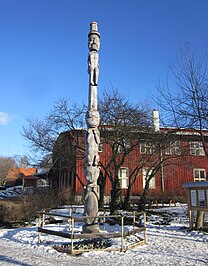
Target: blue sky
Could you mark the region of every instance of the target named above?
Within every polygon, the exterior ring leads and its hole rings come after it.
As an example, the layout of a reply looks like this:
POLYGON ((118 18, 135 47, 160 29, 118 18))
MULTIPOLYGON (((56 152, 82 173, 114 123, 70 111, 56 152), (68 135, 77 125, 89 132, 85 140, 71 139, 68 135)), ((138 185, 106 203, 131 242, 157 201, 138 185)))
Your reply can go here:
POLYGON ((21 136, 22 127, 26 124, 26 119, 32 117, 42 118, 59 98, 67 98, 72 102, 81 103, 87 103, 88 89, 87 59, 88 53, 87 41, 90 21, 98 21, 101 36, 100 61, 99 94, 104 90, 112 87, 116 88, 133 103, 151 101, 151 96, 155 93, 158 80, 166 80, 171 62, 175 59, 179 49, 189 42, 194 50, 200 53, 206 52, 208 41, 208 0, 202 0, 54 0, 0 0, 0 135, 0 155, 9 156, 27 154, 27 143, 21 136))

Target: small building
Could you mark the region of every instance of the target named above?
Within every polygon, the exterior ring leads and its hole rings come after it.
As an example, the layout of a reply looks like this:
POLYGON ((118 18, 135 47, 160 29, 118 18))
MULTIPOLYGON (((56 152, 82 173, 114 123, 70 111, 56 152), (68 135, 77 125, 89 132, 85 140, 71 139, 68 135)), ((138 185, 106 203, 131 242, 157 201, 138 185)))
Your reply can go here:
POLYGON ((33 175, 37 173, 37 169, 35 168, 10 168, 8 173, 7 175, 6 182, 5 186, 17 186, 22 185, 23 187, 28 186, 36 186, 37 179, 38 178, 33 175))

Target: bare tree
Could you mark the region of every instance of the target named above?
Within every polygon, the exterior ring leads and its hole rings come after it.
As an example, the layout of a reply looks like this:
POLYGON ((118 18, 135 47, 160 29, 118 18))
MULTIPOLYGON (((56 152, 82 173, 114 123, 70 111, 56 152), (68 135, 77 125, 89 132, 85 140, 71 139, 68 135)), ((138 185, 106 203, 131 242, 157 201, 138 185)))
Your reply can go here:
POLYGON ((203 130, 208 128, 208 81, 207 64, 206 59, 201 59, 191 52, 190 48, 185 48, 180 50, 179 56, 177 58, 176 63, 172 65, 171 70, 175 84, 174 88, 170 89, 168 83, 165 85, 160 83, 157 87, 158 91, 157 104, 163 109, 163 113, 166 118, 164 122, 170 126, 174 126, 178 128, 187 128, 192 129, 198 132, 203 136, 203 130))
POLYGON ((1 156, 0 159, 0 184, 1 186, 5 185, 6 179, 8 172, 11 167, 15 167, 16 163, 15 164, 15 159, 11 157, 5 157, 1 156))
POLYGON ((85 106, 79 106, 75 104, 69 105, 67 100, 63 99, 59 99, 54 105, 51 111, 42 120, 35 118, 31 118, 27 120, 27 126, 23 127, 23 132, 22 134, 27 141, 29 142, 29 146, 32 151, 34 155, 33 159, 36 165, 51 165, 52 161, 52 157, 54 150, 54 146, 56 149, 56 154, 64 151, 63 148, 63 139, 59 147, 55 144, 60 134, 65 131, 71 131, 71 134, 73 134, 73 130, 84 127, 84 122, 85 106))
MULTIPOLYGON (((207 134, 204 129, 208 129, 208 77, 206 56, 201 58, 191 51, 190 47, 186 47, 185 49, 181 49, 175 64, 171 68, 175 83, 175 89, 170 90, 167 84, 167 86, 159 84, 158 89, 159 94, 157 102, 161 107, 166 118, 165 123, 178 128, 187 128, 191 129, 197 133, 199 139, 202 143, 205 154, 208 158, 207 134)), ((203 221, 201 213, 198 213, 197 226, 201 228, 203 221)))
POLYGON ((125 161, 130 154, 139 144, 140 139, 139 135, 143 135, 145 132, 149 131, 150 125, 150 113, 147 107, 140 105, 132 105, 128 100, 124 98, 119 94, 117 90, 113 90, 110 92, 104 92, 102 99, 99 100, 99 108, 101 120, 100 124, 101 136, 102 142, 107 145, 111 152, 106 162, 101 162, 101 166, 104 172, 104 176, 110 180, 111 186, 111 198, 110 207, 111 213, 115 213, 120 208, 121 204, 121 188, 119 174, 119 169, 123 166, 125 161))

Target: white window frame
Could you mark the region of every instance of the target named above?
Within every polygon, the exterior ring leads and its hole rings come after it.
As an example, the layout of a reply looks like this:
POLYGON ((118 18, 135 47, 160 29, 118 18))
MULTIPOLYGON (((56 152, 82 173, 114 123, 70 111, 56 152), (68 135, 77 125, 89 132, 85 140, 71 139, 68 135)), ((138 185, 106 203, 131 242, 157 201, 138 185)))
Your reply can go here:
POLYGON ((127 189, 129 184, 129 171, 128 167, 121 167, 119 170, 119 177, 122 190, 123 189, 127 189))
POLYGON ((152 142, 150 141, 141 141, 140 146, 140 153, 143 154, 153 154, 154 146, 152 142))
POLYGON ((103 143, 101 141, 98 146, 98 152, 103 152, 103 143))
MULTIPOLYGON (((153 169, 145 167, 145 169, 144 167, 142 172, 143 182, 143 188, 145 188, 147 178, 152 174, 153 170, 153 169)), ((155 176, 153 176, 150 181, 149 184, 149 189, 156 189, 156 180, 155 176)))
POLYGON ((168 155, 181 155, 181 141, 179 140, 175 140, 177 141, 170 142, 168 147, 166 149, 165 154, 168 155))
POLYGON ((194 182, 202 181, 206 181, 206 169, 199 168, 195 168, 193 171, 194 182))
POLYGON ((191 141, 190 144, 190 155, 199 156, 204 156, 205 154, 202 142, 198 141, 191 141))

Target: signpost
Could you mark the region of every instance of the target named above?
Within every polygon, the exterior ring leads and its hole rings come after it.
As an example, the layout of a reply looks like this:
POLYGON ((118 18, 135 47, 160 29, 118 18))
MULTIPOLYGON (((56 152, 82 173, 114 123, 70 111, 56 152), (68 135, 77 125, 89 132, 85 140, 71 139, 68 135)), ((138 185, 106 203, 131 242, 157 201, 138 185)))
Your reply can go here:
POLYGON ((190 229, 193 229, 194 219, 194 211, 203 212, 208 212, 208 181, 203 181, 199 182, 192 182, 186 183, 182 186, 187 189, 188 201, 189 217, 190 225, 190 229))

